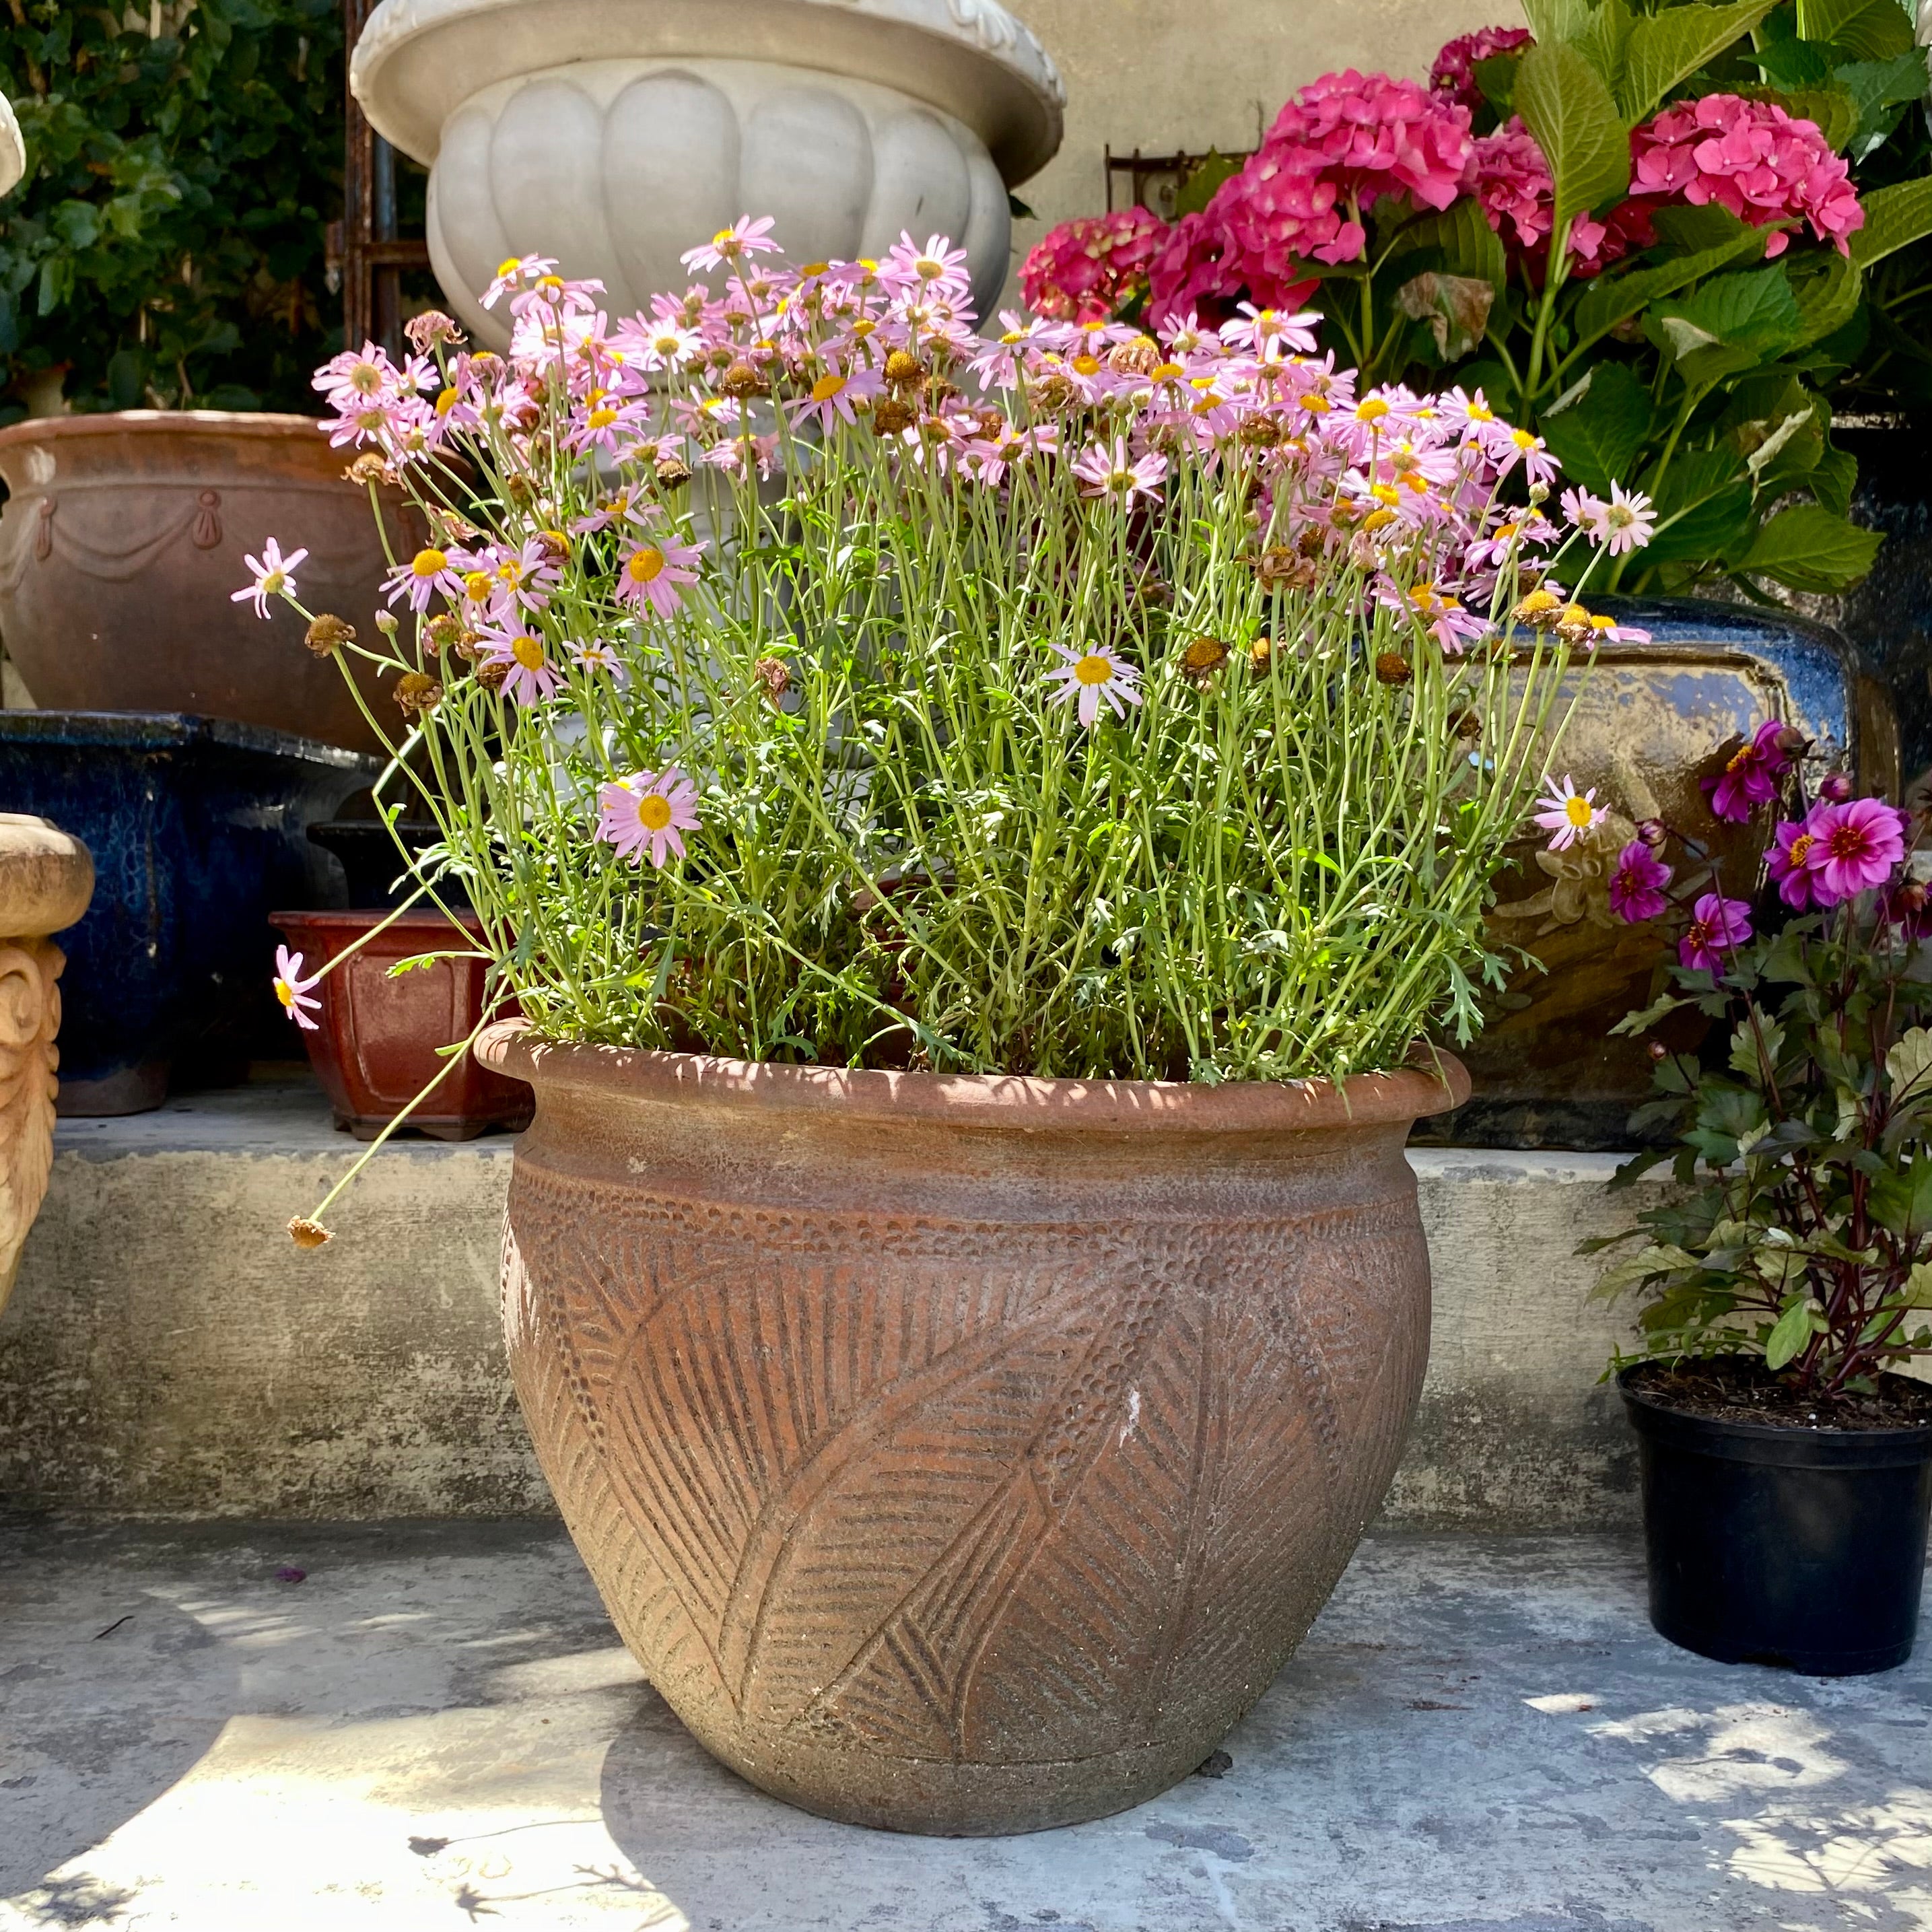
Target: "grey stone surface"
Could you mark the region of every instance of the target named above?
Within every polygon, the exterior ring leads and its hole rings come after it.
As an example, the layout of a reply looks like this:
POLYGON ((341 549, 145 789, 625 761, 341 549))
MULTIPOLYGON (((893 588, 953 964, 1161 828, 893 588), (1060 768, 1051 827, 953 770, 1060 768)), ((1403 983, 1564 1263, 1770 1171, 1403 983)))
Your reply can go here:
MULTIPOLYGON (((508 1388, 498 1330, 496 1279, 502 1207, 513 1142, 501 1135, 455 1147, 404 1136, 387 1146, 330 1217, 339 1238, 316 1253, 296 1252, 284 1232, 356 1156, 310 1084, 289 1083, 212 1094, 125 1119, 62 1121, 52 1185, 0 1329, 0 1494, 16 1502, 122 1514, 338 1517, 538 1514, 550 1507, 508 1388)), ((1603 1196, 1613 1156, 1417 1149, 1413 1154, 1436 1278, 1432 1364, 1412 1445, 1388 1501, 1390 1522, 1490 1528, 1592 1526, 1632 1516, 1633 1450, 1617 1404, 1598 1380, 1623 1321, 1586 1299, 1593 1266, 1574 1256, 1580 1238, 1615 1228, 1629 1205, 1603 1196)))
POLYGON ((1302 1650, 1226 1745, 1232 1764, 1116 1819, 1028 1838, 974 1842, 899 1838, 817 1821, 754 1792, 705 1756, 638 1678, 566 1540, 548 1524, 283 1525, 272 1528, 38 1526, 0 1531, 0 1932, 80 1926, 285 1932, 482 1925, 641 1932, 1926 1932, 1932 1912, 1932 1658, 1882 1677, 1832 1682, 1709 1663, 1665 1646, 1645 1622, 1639 1553, 1624 1537, 1380 1537, 1366 1544, 1302 1650))

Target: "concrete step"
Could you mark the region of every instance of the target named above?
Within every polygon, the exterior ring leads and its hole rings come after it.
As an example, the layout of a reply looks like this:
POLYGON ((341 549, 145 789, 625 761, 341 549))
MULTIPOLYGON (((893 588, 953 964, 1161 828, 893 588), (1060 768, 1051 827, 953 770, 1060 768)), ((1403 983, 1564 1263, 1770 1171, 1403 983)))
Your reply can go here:
POLYGON ((352 1529, 286 1524, 0 1531, 0 1932, 173 1925, 194 1932, 415 1932, 439 1927, 622 1932, 1907 1932, 1932 1907, 1932 1796, 1924 1789, 1932 1682, 1923 1660, 1880 1677, 1834 1682, 1709 1662, 1664 1644, 1646 1621, 1641 1554, 1628 1536, 1371 1538, 1292 1661, 1224 1743, 1228 1762, 1118 1817, 1019 1838, 959 1841, 900 1837, 824 1822, 762 1796, 707 1757, 642 1680, 555 1525, 413 1524, 352 1529))
MULTIPOLYGON (((518 1516, 550 1509, 506 1376, 496 1317, 500 1222, 514 1143, 500 1135, 458 1146, 404 1137, 389 1144, 331 1218, 339 1238, 319 1252, 298 1253, 284 1231, 356 1157, 311 1082, 286 1080, 176 1102, 148 1115, 60 1122, 52 1184, 0 1328, 0 1496, 16 1505, 144 1516, 352 1518, 518 1516)), ((1412 1152, 1436 1271, 1432 1355, 1420 1414, 1384 1517, 1392 1526, 1550 1528, 1634 1520, 1634 1450, 1613 1394, 1597 1379, 1626 1327, 1623 1316, 1586 1299, 1596 1268, 1574 1255, 1580 1239, 1618 1227, 1637 1203, 1604 1195, 1614 1156, 1421 1148, 1412 1152)))

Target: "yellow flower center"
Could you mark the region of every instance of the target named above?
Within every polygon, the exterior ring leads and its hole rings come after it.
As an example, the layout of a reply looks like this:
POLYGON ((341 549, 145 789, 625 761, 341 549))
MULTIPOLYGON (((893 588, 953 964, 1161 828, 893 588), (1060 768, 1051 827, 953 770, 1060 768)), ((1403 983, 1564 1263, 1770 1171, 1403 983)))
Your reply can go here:
POLYGON ((523 573, 523 568, 520 559, 509 558, 503 560, 498 567, 497 575, 505 584, 513 586, 520 582, 523 573))
POLYGON ((1012 346, 1028 339, 1025 332, 1010 330, 1003 333, 999 340, 1003 346, 1012 346))
POLYGON ((496 272, 497 279, 501 279, 509 275, 518 268, 520 258, 506 258, 499 264, 496 272))
POLYGON ((846 386, 847 378, 836 373, 829 373, 818 379, 813 384, 810 392, 811 400, 814 403, 822 404, 836 398, 846 386))
POLYGON ((1331 407, 1328 397, 1318 392, 1311 392, 1301 398, 1301 407, 1308 412, 1318 414, 1325 412, 1331 407))
POLYGON ((286 980, 278 977, 274 982, 275 994, 279 1001, 286 1008, 293 1009, 296 996, 294 987, 286 980))
POLYGON ((481 571, 473 571, 466 574, 463 580, 465 596, 471 602, 481 603, 487 601, 491 594, 494 580, 489 573, 481 571))
POLYGON ((1519 448, 1527 451, 1534 447, 1538 440, 1532 433, 1524 429, 1518 428, 1511 431, 1512 440, 1519 448))
POLYGON ((1370 532, 1378 530, 1396 520, 1396 512, 1387 508, 1378 508, 1363 519, 1363 529, 1370 532))
POLYGON ((820 261, 804 265, 798 272, 802 278, 809 278, 825 274, 829 271, 830 262, 820 261))
POLYGON ((1789 850, 1789 860, 1792 868, 1802 866, 1805 862, 1808 854, 1817 842, 1814 836, 1808 832, 1802 832, 1792 840, 1789 850))
POLYGON ((1074 668, 1076 680, 1082 685, 1089 686, 1104 686, 1111 680, 1114 674, 1114 666, 1108 656, 1096 652, 1087 653, 1078 661, 1074 668))
POLYGON ((1150 373, 1151 379, 1158 381, 1171 380, 1184 374, 1183 365, 1177 362, 1168 361, 1159 363, 1150 373))
POLYGON ((548 296, 555 296, 562 290, 564 285, 562 278, 553 274, 540 277, 534 286, 548 296))
POLYGON ((1099 359, 1089 352, 1083 352, 1072 358, 1071 366, 1076 373, 1083 376, 1090 376, 1097 373, 1100 367, 1099 359))
POLYGON ((1472 421, 1486 422, 1496 420, 1493 412, 1482 403, 1472 403, 1468 406, 1467 415, 1472 421))
POLYGON ((1399 503, 1400 500, 1400 490, 1394 486, 1387 484, 1378 484, 1372 486, 1370 493, 1378 502, 1392 507, 1399 503))
POLYGON ((669 828, 673 813, 669 800, 661 794, 653 791, 644 794, 638 801, 638 815, 639 821, 647 830, 656 832, 669 828))
POLYGON ((587 418, 588 425, 593 429, 601 429, 609 427, 618 419, 618 411, 606 404, 592 410, 587 418))
POLYGON ((439 394, 435 405, 435 412, 439 418, 446 417, 453 408, 458 400, 458 391, 453 386, 446 386, 439 394))
POLYGON ((418 551, 413 558, 411 567, 412 574, 419 579, 434 578, 448 568, 448 556, 442 550, 428 547, 418 551))
POLYGON ((916 260, 914 265, 916 271, 922 279, 932 280, 940 278, 945 273, 944 264, 935 258, 922 256, 916 260))
POLYGON ((647 584, 655 580, 665 568, 666 560, 663 552, 655 546, 646 546, 638 550, 627 560, 626 568, 633 581, 647 584))
POLYGON ((681 339, 676 335, 664 334, 655 338, 652 346, 655 351, 662 356, 669 356, 678 352, 682 346, 681 339))
POLYGON ((850 326, 850 332, 855 338, 861 339, 867 338, 875 331, 877 326, 876 321, 869 317, 862 317, 854 321, 850 326))
POLYGON ((265 593, 269 595, 280 595, 286 581, 286 573, 284 570, 277 569, 266 573, 260 580, 260 588, 265 593))
POLYGON ((1358 419, 1369 423, 1377 422, 1390 412, 1390 406, 1384 399, 1372 397, 1364 399, 1358 404, 1355 412, 1358 419))
POLYGON ((1581 795, 1573 795, 1566 800, 1564 808, 1565 816, 1570 824, 1580 830, 1588 829, 1593 822, 1594 814, 1593 806, 1581 795))
POLYGON ((512 655, 520 665, 534 672, 543 668, 546 662, 544 650, 542 641, 533 635, 524 634, 518 637, 512 646, 512 655))

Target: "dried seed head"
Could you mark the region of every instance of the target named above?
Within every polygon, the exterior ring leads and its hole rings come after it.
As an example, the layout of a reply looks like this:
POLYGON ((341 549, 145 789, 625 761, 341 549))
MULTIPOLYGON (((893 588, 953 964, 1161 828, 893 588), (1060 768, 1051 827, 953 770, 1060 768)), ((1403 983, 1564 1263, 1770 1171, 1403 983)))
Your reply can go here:
POLYGON ((550 528, 540 531, 534 540, 539 551, 547 562, 560 566, 568 561, 571 553, 570 538, 562 530, 550 528))
POLYGON ((1366 573, 1380 570, 1384 562, 1383 554, 1366 530, 1358 530, 1350 539, 1349 554, 1352 565, 1366 573))
POLYGON ((421 354, 428 355, 437 344, 458 344, 464 340, 462 331, 452 317, 440 311, 431 309, 411 318, 404 326, 404 334, 412 346, 421 354))
POLYGON ((407 716, 418 716, 434 707, 443 695, 442 686, 434 679, 422 672, 410 672, 399 680, 393 694, 398 708, 407 716))
POLYGON ((1540 587, 1531 590, 1516 604, 1513 614, 1515 621, 1540 628, 1550 628, 1557 623, 1564 608, 1563 600, 1554 592, 1540 587))
POLYGON ((1591 641, 1595 634, 1591 614, 1579 603, 1572 603, 1563 607, 1553 622, 1556 634, 1564 643, 1575 646, 1591 641))
POLYGON ((484 641, 478 632, 464 628, 448 647, 454 656, 472 663, 482 656, 484 647, 484 641))
POLYGON ((689 482, 692 474, 691 468, 681 456, 674 452, 668 452, 658 457, 655 465, 655 472, 659 484, 668 488, 677 488, 689 482))
POLYGON ((1318 574, 1315 563, 1309 558, 1282 546, 1273 546, 1262 552, 1253 563, 1258 586, 1264 591, 1310 587, 1315 582, 1318 574))
POLYGON ((436 506, 430 506, 429 514, 446 547, 460 546, 482 534, 477 526, 456 512, 436 506))
POLYGON ((526 434, 535 430, 543 420, 543 412, 540 406, 534 402, 526 402, 510 414, 508 420, 512 428, 526 434))
POLYGON ((504 480, 503 488, 505 495, 512 502, 526 507, 535 500, 536 487, 530 478, 520 472, 513 472, 504 480))
POLYGON ((1413 667, 1408 660, 1397 652, 1385 652, 1378 655, 1375 661, 1375 675, 1378 682, 1397 688, 1412 682, 1414 675, 1413 667))
POLYGON ((1475 711, 1465 708, 1453 714, 1448 722, 1450 734, 1456 740, 1474 742, 1480 740, 1482 734, 1482 720, 1475 711))
POLYGON ((485 688, 494 692, 500 690, 512 667, 508 661, 496 660, 480 664, 476 671, 476 681, 485 688))
POLYGON ((718 388, 724 395, 739 400, 768 393, 768 386, 756 367, 748 361, 740 358, 730 363, 719 380, 718 388))
POLYGON ((790 688, 790 675, 788 666, 780 658, 767 656, 758 658, 754 667, 754 676, 764 689, 764 694, 775 706, 779 704, 790 688))
POLYGON ((344 472, 345 478, 362 487, 394 481, 387 463, 382 456, 372 452, 366 452, 355 458, 344 472))
POLYGON ((884 368, 884 377, 888 384, 895 388, 904 388, 915 386, 923 378, 926 372, 923 365, 909 352, 902 349, 893 350, 887 357, 884 368))
POLYGON ((333 1238, 332 1233, 316 1221, 298 1216, 288 1222, 288 1232, 298 1247, 308 1251, 319 1248, 333 1238))
POLYGON ((329 657, 345 644, 354 643, 356 634, 354 627, 341 617, 328 613, 318 614, 310 622, 304 638, 308 647, 319 657, 329 657))
POLYGON ((1264 448, 1274 447, 1281 440, 1283 427, 1270 416, 1256 413, 1244 420, 1238 433, 1239 440, 1247 447, 1264 448))
POLYGON ((1248 656, 1251 669, 1258 674, 1265 674, 1269 670, 1272 662, 1274 647, 1272 640, 1266 636, 1255 639, 1249 647, 1248 656))
POLYGON ((1228 644, 1217 639, 1202 636, 1192 640, 1184 650, 1180 658, 1182 672, 1197 688, 1205 688, 1214 674, 1226 662, 1230 654, 1228 644))
POLYGON ((1144 334, 1114 346, 1108 352, 1106 359, 1108 367, 1118 373, 1147 376, 1160 365, 1163 355, 1157 342, 1144 334))
POLYGON ((423 633, 423 646, 431 656, 438 656, 455 647, 464 634, 460 621, 452 614, 444 612, 431 619, 425 626, 423 633))
POLYGON ((1319 525, 1311 524, 1304 528, 1297 540, 1296 548, 1304 558, 1318 558, 1327 549, 1327 536, 1319 525))
POLYGON ((1029 392, 1034 403, 1040 409, 1050 411, 1062 409, 1076 398, 1077 393, 1071 381, 1064 375, 1055 372, 1048 374, 1031 383, 1029 392))
POLYGON ((875 433, 880 434, 898 434, 912 427, 917 420, 917 412, 911 404, 896 398, 886 398, 877 401, 872 411, 872 423, 875 433))

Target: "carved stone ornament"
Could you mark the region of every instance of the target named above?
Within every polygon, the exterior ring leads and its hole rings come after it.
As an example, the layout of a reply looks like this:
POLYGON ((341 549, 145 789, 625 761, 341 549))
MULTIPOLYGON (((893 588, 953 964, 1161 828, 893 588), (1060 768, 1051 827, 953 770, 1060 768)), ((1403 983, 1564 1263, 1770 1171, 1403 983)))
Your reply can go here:
POLYGON ((682 290, 692 278, 678 256, 745 213, 776 218, 775 236, 794 261, 882 255, 905 230, 920 242, 944 232, 968 251, 976 306, 987 311, 1010 267, 1009 186, 1037 172, 1060 145, 1065 89, 1039 40, 995 0, 382 0, 361 35, 352 62, 352 87, 376 130, 431 170, 427 222, 430 259, 452 309, 483 343, 501 349, 508 340, 503 310, 484 311, 477 299, 505 259, 533 253, 556 260, 565 277, 602 280, 614 314, 640 310, 653 292, 682 290))
POLYGON ((1394 1471, 1421 1384, 1430 1329, 1429 1259, 1403 1142, 1414 1118, 1467 1096, 1460 1066, 1295 1084, 1104 1083, 844 1071, 540 1043, 517 1022, 484 1034, 478 1058, 535 1086, 538 1114, 517 1150, 506 1232, 503 1317, 514 1384, 546 1474, 619 1629, 652 1682, 702 1744, 754 1785, 813 1811, 855 1823, 945 1835, 1029 1831, 1110 1814, 1155 1795, 1196 1768, 1267 1688, 1334 1586, 1394 1471))
POLYGON ((44 1196, 52 1163, 61 1003, 57 982, 65 958, 49 936, 76 924, 86 910, 94 891, 94 867, 86 846, 42 818, 0 814, 0 1311, 11 1294, 22 1246, 44 1196))

